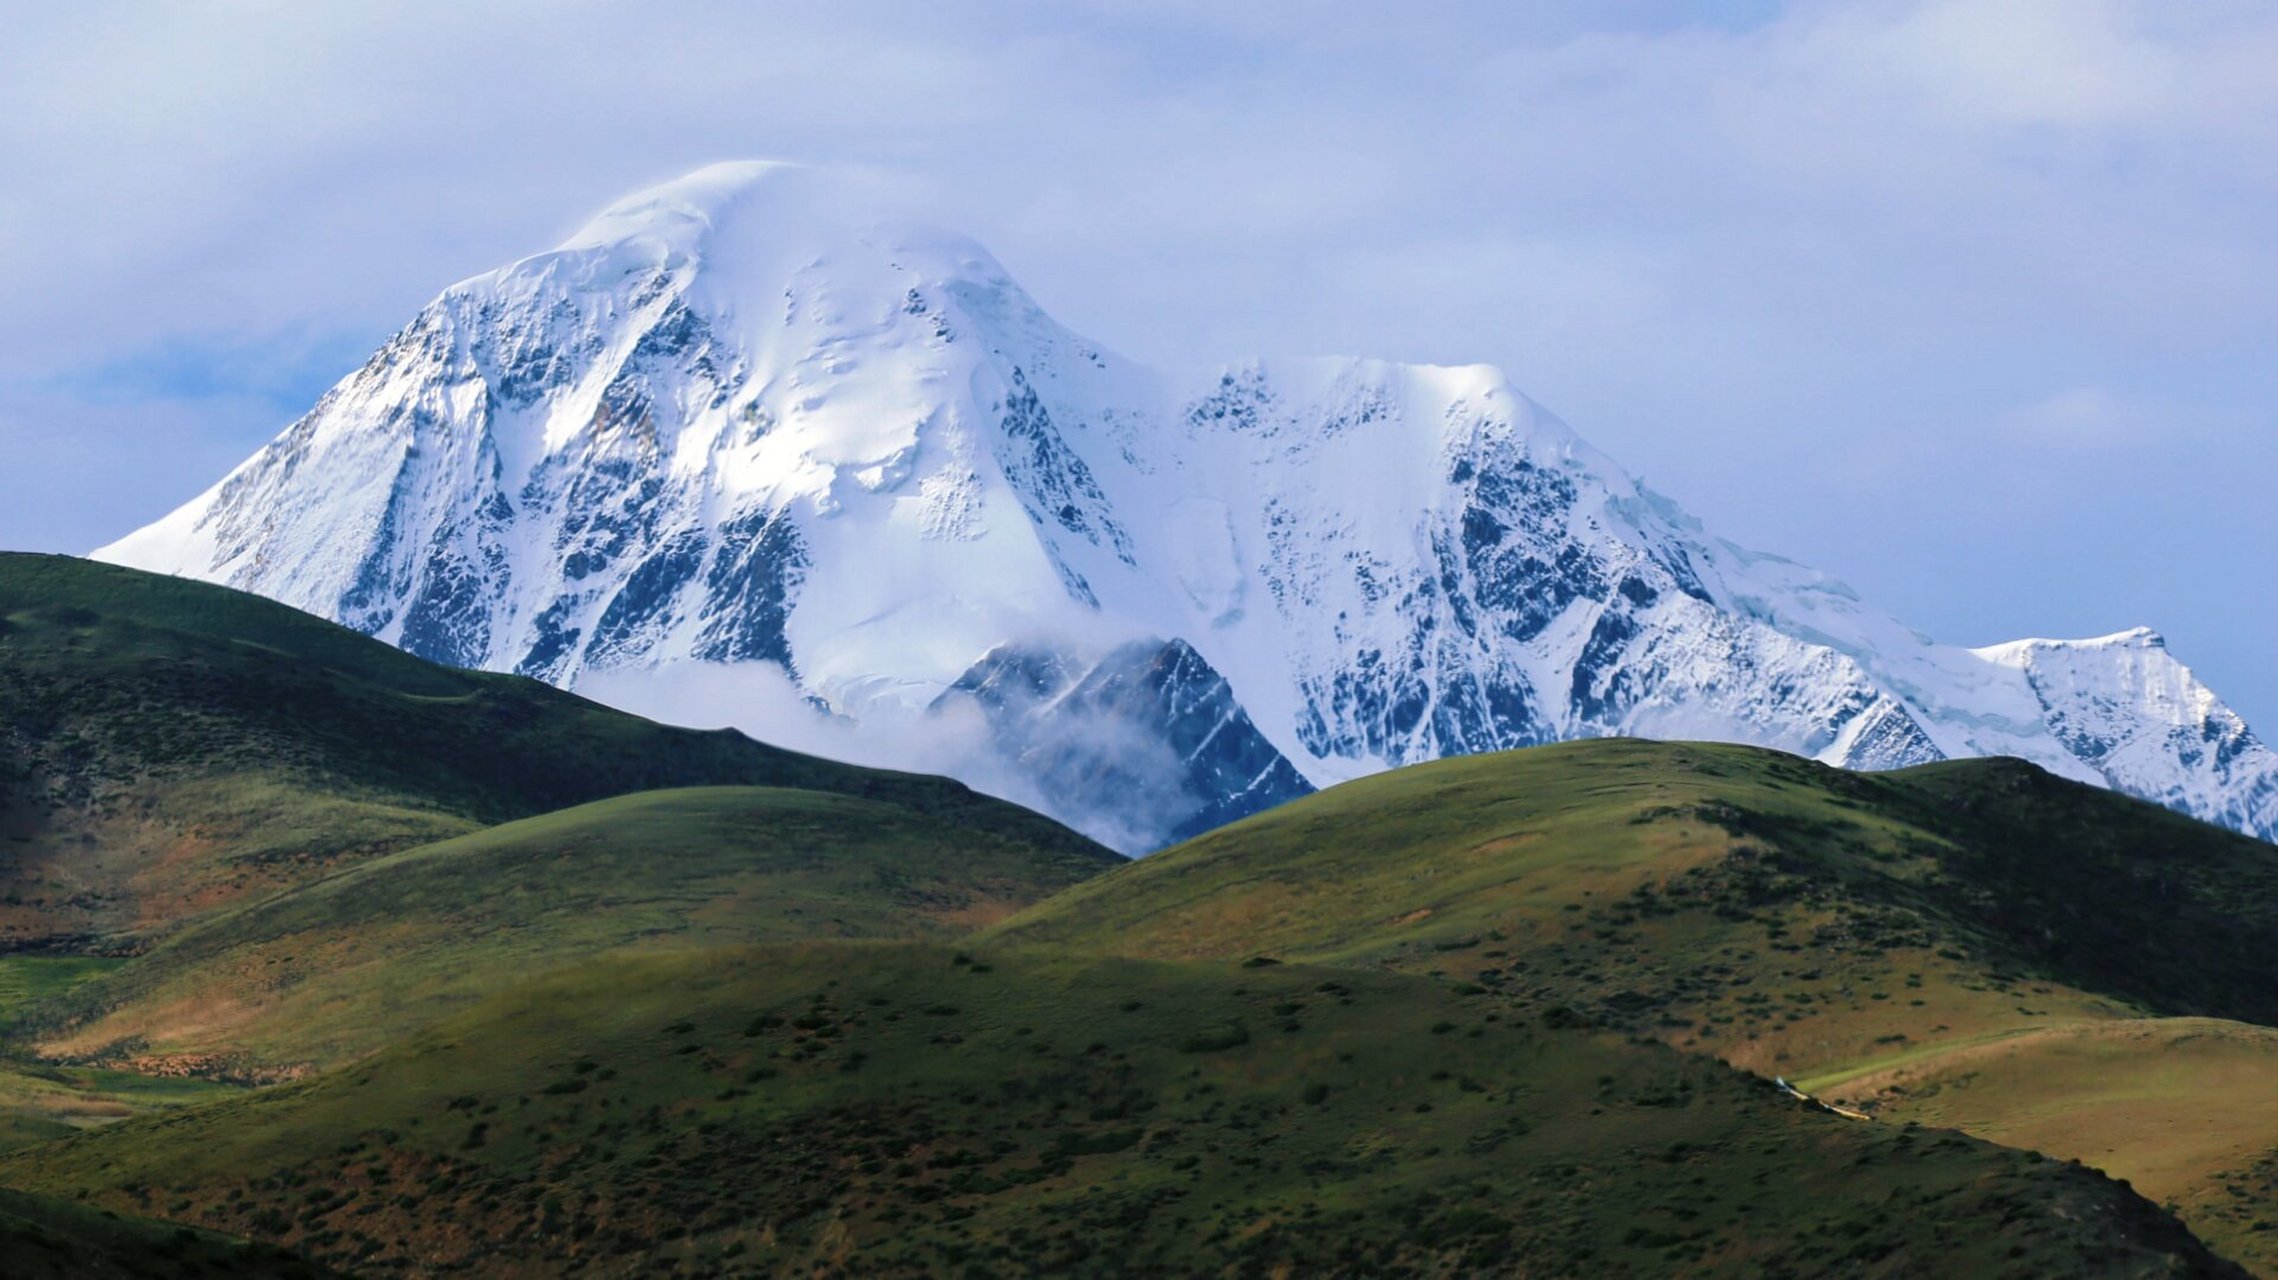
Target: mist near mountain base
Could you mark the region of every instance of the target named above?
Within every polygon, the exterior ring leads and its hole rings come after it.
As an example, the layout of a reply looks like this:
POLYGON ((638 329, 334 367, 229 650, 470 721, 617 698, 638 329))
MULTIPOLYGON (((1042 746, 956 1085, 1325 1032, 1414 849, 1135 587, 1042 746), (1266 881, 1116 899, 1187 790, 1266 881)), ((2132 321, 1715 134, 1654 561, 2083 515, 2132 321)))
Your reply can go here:
POLYGON ((733 729, 772 745, 866 767, 954 776, 977 791, 1050 814, 1101 843, 1131 856, 1150 852, 1161 843, 1162 815, 1193 808, 1197 801, 1180 782, 1181 761, 1161 739, 1108 715, 1074 713, 1052 718, 1021 741, 1017 756, 1006 753, 979 703, 960 697, 914 704, 883 697, 863 710, 864 726, 837 714, 800 689, 774 664, 689 662, 646 669, 628 667, 589 673, 577 691, 605 705, 662 722, 703 729, 733 729), (1084 796, 1082 811, 1071 811, 1068 799, 1084 796))

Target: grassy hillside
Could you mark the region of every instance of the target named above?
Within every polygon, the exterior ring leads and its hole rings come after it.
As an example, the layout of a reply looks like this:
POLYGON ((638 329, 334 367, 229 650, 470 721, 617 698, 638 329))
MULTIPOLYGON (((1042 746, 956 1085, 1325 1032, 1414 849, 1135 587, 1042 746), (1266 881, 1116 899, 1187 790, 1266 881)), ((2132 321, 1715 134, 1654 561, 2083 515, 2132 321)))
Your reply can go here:
POLYGON ((284 1250, 60 1200, 0 1188, 0 1272, 13 1280, 188 1280, 193 1277, 298 1280, 336 1274, 284 1250))
POLYGON ((2212 1239, 2278 1274, 2262 1208, 2278 1133, 2262 1104, 2278 1043, 2257 1028, 2211 1038, 2205 1016, 2278 1023, 2278 849, 2010 761, 1963 761, 1881 775, 1857 775, 1743 747, 1603 740, 1441 762, 1341 786, 1117 870, 1017 915, 989 935, 994 942, 1168 957, 1274 957, 1436 974, 1522 1015, 1555 1007, 1866 1105, 1893 1120, 1918 1119, 2089 1161, 2178 1204, 2212 1239), (2132 1085, 2090 1088, 2099 1074, 2132 1085))
POLYGON ((1183 965, 892 944, 840 944, 607 959, 503 996, 351 1068, 163 1119, 135 1120, 0 1159, 7 1181, 285 1241, 341 1267, 620 1275, 851 1272, 877 1275, 1510 1274, 2207 1275, 2231 1273, 2153 1207, 2089 1171, 1946 1134, 1848 1122, 1786 1102, 1760 1082, 1707 1061, 1600 1033, 1521 1022, 1426 978, 1292 966, 1183 965))
POLYGON ((27 1034, 33 1011, 77 991, 128 962, 114 958, 17 954, 0 956, 0 1151, 30 1145, 137 1114, 186 1106, 233 1090, 212 1081, 183 1076, 155 1077, 133 1072, 42 1062, 7 1053, 27 1034))
POLYGON ((17 955, 0 955, 0 1043, 24 1032, 29 1011, 43 1002, 61 997, 119 967, 125 961, 115 957, 17 955))
POLYGON ((1870 799, 1945 844, 1934 856, 1939 882, 1931 887, 1935 904, 2001 945, 2022 963, 2096 990, 2116 992, 2163 1012, 2236 1018, 2278 1026, 2278 986, 2271 969, 2278 945, 2278 846, 2194 820, 2152 803, 2062 780, 2020 760, 1949 761, 1865 779, 1896 794, 1870 799))
POLYGON ((123 1274, 289 1273, 295 1259, 143 1220, 154 1215, 281 1245, 355 1273, 1059 1275, 1063 1274, 2236 1275, 2155 1205, 2084 1167, 1901 1121, 1956 1125, 2122 1170, 2258 1263, 2278 1116, 2257 1090, 2278 1034, 2226 1019, 2278 1022, 2278 850, 2002 761, 1861 777, 1746 748, 1599 742, 1446 762, 1347 785, 1131 865, 1049 821, 942 780, 865 770, 628 717, 524 680, 441 669, 283 607, 215 588, 50 557, 0 556, 0 951, 0 1039, 50 1055, 1 1065, 0 1260, 80 1251, 123 1274), (1866 1104, 1886 1121, 1860 1124, 1796 1102, 1716 1058, 1866 1104))
POLYGON ((2125 1179, 2149 1199, 2174 1206, 2211 1246, 2267 1275, 2278 1271, 2278 1029, 2210 1019, 2177 1018, 2109 1022, 2031 1029, 1973 1044, 1940 1046, 1887 1061, 1863 1064, 1803 1087, 1875 1109, 1885 1121, 1959 1128, 2000 1143, 2082 1161, 2125 1179))
POLYGON ((1122 861, 1097 849, 1050 844, 881 801, 822 792, 761 788, 711 788, 643 793, 606 800, 383 856, 275 898, 213 913, 62 1001, 51 1000, 42 1052, 255 1075, 342 1059, 380 1047, 467 1002, 537 972, 621 947, 678 948, 830 938, 943 939, 968 932, 1122 861))
POLYGON ((129 1116, 174 1110, 240 1092, 230 1085, 188 1075, 156 1076, 127 1071, 0 1059, 0 1151, 29 1146, 81 1130, 114 1123, 129 1116))
POLYGON ((607 709, 525 679, 443 669, 331 624, 240 592, 62 557, 0 554, 0 948, 136 949, 198 914, 266 896, 368 858, 611 795, 682 785, 788 786, 871 798, 1069 852, 1092 847, 1059 825, 946 780, 859 769, 768 747, 731 732, 679 731, 607 709))
POLYGON ((1597 1018, 1756 1066, 1869 1058, 1915 1042, 2029 1021, 2175 1013, 2278 1022, 2269 956, 2278 954, 2278 848, 2008 761, 1966 761, 1884 775, 1860 775, 1746 747, 1603 740, 1443 761, 1343 785, 1136 862, 1039 905, 995 929, 996 940, 1170 957, 1277 957, 1439 972, 1513 997, 1571 1004, 1597 1018))

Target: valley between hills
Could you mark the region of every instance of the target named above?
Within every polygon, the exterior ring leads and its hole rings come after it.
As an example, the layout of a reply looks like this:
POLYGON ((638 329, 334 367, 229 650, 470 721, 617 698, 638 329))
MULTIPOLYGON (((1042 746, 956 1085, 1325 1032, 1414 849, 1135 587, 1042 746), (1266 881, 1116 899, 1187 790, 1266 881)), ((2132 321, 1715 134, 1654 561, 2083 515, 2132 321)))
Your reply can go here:
POLYGON ((842 765, 724 733, 667 728, 522 678, 444 668, 284 606, 227 589, 56 556, 0 556, 0 1255, 22 1275, 1228 1275, 2278 1275, 2278 847, 2008 759, 1960 760, 1861 774, 1754 747, 1605 739, 1440 760, 1332 787, 1132 861, 1049 819, 943 779, 842 765), (1775 1079, 1871 1118, 1858 1121, 1782 1093, 1775 1079))

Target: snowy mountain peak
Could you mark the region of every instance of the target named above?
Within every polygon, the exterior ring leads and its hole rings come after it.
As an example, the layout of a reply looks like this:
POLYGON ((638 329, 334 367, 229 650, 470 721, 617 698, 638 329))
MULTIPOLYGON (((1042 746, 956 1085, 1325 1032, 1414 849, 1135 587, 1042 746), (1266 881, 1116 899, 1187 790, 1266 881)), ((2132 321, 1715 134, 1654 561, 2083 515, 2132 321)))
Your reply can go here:
POLYGON ((2142 648, 2164 650, 2167 646, 2163 636, 2150 628, 2139 626, 2127 630, 2098 637, 2075 639, 2028 638, 1985 647, 1974 651, 1990 660, 2012 665, 2022 665, 2031 660, 2031 655, 2039 651, 2063 649, 2077 650, 2142 648))
POLYGON ((98 553, 101 558, 243 586, 446 662, 528 673, 664 718, 723 724, 837 755, 951 773, 1139 850, 1332 781, 1438 756, 1610 733, 1748 741, 1858 767, 1888 767, 1964 754, 2012 754, 2266 835, 2278 831, 2278 760, 2149 633, 1970 650, 1931 643, 1816 571, 1715 538, 1485 366, 1433 367, 1354 359, 1250 361, 1178 373, 1134 367, 1055 323, 974 241, 890 216, 891 202, 829 170, 756 162, 715 166, 615 202, 555 249, 453 286, 272 443, 191 504, 98 553))
POLYGON ((2123 633, 2082 641, 2026 640, 1977 651, 1991 662, 2021 672, 2041 706, 2045 724, 2069 753, 2104 777, 2129 779, 2128 789, 2199 816, 2267 836, 2278 833, 2278 771, 2271 770, 2272 753, 2217 695, 2169 652, 2161 635, 2141 626, 2123 633))

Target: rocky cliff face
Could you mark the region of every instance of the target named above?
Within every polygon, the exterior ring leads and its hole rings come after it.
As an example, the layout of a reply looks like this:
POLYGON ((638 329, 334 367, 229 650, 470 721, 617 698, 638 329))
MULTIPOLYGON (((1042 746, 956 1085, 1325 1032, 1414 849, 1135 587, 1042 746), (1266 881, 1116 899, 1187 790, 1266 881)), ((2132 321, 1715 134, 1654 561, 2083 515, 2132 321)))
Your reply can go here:
POLYGON ((733 720, 756 736, 804 740, 803 716, 828 720, 840 752, 939 770, 1030 802, 1137 851, 1328 783, 1437 756, 1609 733, 1747 741, 1870 769, 1969 754, 2013 754, 2266 836, 2278 832, 2278 759, 2153 639, 2027 643, 1976 652, 1930 643, 1811 570, 1717 540, 1513 389, 1497 371, 1342 360, 1249 363, 1176 375, 1135 367, 1055 324, 977 244, 949 234, 877 223, 835 201, 826 177, 780 165, 721 165, 618 203, 557 249, 453 286, 274 442, 193 503, 97 556, 255 590, 453 664, 519 671, 670 716, 733 720), (734 691, 764 685, 794 695, 745 702, 734 691), (693 706, 658 691, 711 690, 693 706))

